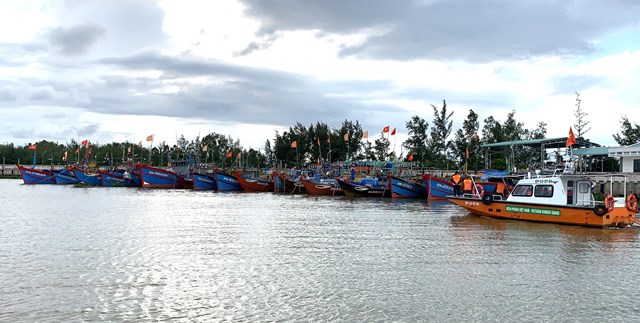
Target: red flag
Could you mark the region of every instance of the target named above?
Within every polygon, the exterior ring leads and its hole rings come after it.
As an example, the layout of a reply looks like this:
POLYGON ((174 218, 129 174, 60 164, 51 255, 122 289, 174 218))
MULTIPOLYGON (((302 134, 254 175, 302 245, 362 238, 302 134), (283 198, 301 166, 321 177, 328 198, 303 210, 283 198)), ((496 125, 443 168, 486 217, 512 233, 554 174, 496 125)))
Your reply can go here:
POLYGON ((368 131, 364 131, 363 136, 364 139, 368 139, 368 131))
POLYGON ((79 154, 79 149, 81 148, 77 148, 75 152, 75 154, 79 154))
POLYGON ((331 136, 329 133, 327 141, 330 146, 331 143, 331 136))
POLYGON ((27 149, 31 150, 35 150, 37 149, 37 145, 35 144, 33 144, 27 147, 29 148, 27 149))
POLYGON ((154 135, 150 135, 146 137, 146 141, 153 141, 154 137, 154 135))
POLYGON ((226 155, 227 158, 231 158, 232 156, 232 151, 229 151, 226 155))
POLYGON ((65 160, 66 162, 68 155, 68 151, 65 151, 64 153, 63 160, 65 160))
POLYGON ((395 135, 396 133, 396 128, 394 128, 391 133, 390 135, 395 135))
POLYGON ((317 139, 317 145, 320 146, 320 140, 318 136, 317 139))
POLYGON ((348 141, 349 139, 349 133, 345 133, 343 137, 344 141, 348 141))
POLYGON ((414 156, 412 152, 408 157, 408 161, 413 161, 413 158, 414 156))
POLYGON ((383 129, 383 133, 388 133, 389 131, 389 126, 385 126, 383 129))
POLYGON ((566 146, 569 147, 575 144, 576 143, 576 139, 573 132, 571 126, 569 132, 568 137, 566 142, 566 146))
POLYGON ((297 141, 293 141, 291 144, 291 148, 297 148, 297 141))
POLYGON ((81 144, 83 146, 84 146, 88 145, 89 141, 86 139, 82 141, 81 144))
POLYGON ((467 147, 466 152, 466 159, 469 159, 469 151, 467 147))

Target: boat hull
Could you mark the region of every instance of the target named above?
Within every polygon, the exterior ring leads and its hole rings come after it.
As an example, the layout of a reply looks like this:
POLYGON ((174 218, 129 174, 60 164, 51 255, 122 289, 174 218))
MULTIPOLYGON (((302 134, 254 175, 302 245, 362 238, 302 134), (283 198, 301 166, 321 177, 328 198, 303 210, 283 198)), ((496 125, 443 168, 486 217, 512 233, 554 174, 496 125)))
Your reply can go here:
POLYGON ((624 207, 617 207, 601 216, 597 215, 591 207, 552 205, 503 201, 493 201, 488 204, 483 203, 483 199, 467 197, 457 197, 449 196, 447 200, 464 208, 474 215, 483 216, 501 219, 506 219, 572 225, 603 228, 608 227, 622 227, 636 223, 635 213, 628 210, 624 207))
POLYGON ((238 182, 244 191, 251 192, 272 192, 274 189, 274 182, 269 180, 258 179, 248 178, 244 176, 237 170, 234 174, 238 182))
POLYGON ((344 196, 344 192, 340 185, 331 183, 320 183, 311 181, 304 179, 300 179, 304 187, 306 192, 311 195, 334 196, 344 196))
POLYGON ((453 187, 452 183, 443 179, 428 174, 423 176, 423 182, 427 182, 427 186, 429 199, 438 199, 445 200, 447 196, 453 195, 453 187))
POLYGON ((215 177, 211 174, 204 174, 194 173, 192 177, 193 181, 193 189, 196 190, 216 190, 217 187, 215 177))
POLYGON ((44 170, 34 169, 28 168, 21 165, 17 165, 22 179, 23 179, 24 184, 56 184, 55 176, 52 172, 48 170, 44 170))
POLYGON ((55 178, 56 184, 61 185, 74 184, 76 184, 81 183, 80 182, 76 176, 70 171, 66 169, 59 169, 54 171, 55 178))
POLYGON ((274 192, 277 192, 289 194, 302 194, 306 193, 306 191, 303 184, 298 181, 293 181, 290 176, 275 171, 273 172, 274 180, 274 192))
POLYGON ((232 175, 218 171, 214 171, 214 175, 216 182, 217 192, 230 191, 238 191, 243 190, 239 183, 236 177, 232 175))
POLYGON ((141 186, 144 188, 160 188, 169 189, 182 188, 178 176, 175 172, 156 167, 145 165, 137 165, 136 167, 139 172, 141 180, 141 186))
POLYGON ((127 186, 128 179, 125 178, 124 174, 116 172, 106 172, 100 171, 99 173, 102 187, 122 187, 127 186))
POLYGON ((90 173, 81 169, 75 167, 71 170, 75 176, 82 184, 94 186, 101 186, 101 179, 99 175, 99 173, 90 173))
POLYGON ((389 184, 392 198, 407 198, 426 199, 428 196, 427 188, 424 184, 425 180, 422 178, 421 183, 415 182, 411 182, 407 180, 391 175, 389 178, 389 184))
POLYGON ((343 191, 346 196, 355 197, 391 197, 391 193, 388 185, 384 186, 374 186, 364 185, 343 181, 345 180, 338 180, 338 182, 343 191))

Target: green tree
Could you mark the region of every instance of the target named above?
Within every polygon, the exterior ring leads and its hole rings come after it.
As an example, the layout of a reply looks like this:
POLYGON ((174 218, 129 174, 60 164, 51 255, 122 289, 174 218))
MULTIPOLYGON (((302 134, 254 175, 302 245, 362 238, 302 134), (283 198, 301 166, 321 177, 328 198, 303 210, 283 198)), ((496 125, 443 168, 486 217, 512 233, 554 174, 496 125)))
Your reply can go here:
POLYGON ((576 123, 574 126, 577 135, 576 138, 584 140, 584 135, 592 128, 588 126, 590 122, 587 119, 588 113, 581 109, 581 104, 580 93, 576 91, 576 104, 575 102, 576 109, 574 113, 576 119, 576 123))
POLYGON ((435 167, 446 167, 450 161, 449 157, 452 147, 451 141, 447 140, 452 131, 452 122, 451 118, 454 112, 447 113, 446 101, 443 99, 443 105, 440 110, 435 106, 431 104, 434 114, 433 125, 431 128, 431 137, 429 149, 433 157, 435 167))
POLYGON ((424 165, 425 158, 429 158, 429 149, 428 151, 429 141, 427 133, 429 126, 427 121, 417 115, 412 116, 410 121, 407 121, 405 125, 408 131, 408 139, 403 143, 403 147, 408 151, 407 156, 414 154, 414 160, 419 160, 422 165, 424 165))
POLYGON ((621 122, 622 120, 621 128, 621 132, 614 134, 613 137, 614 139, 619 145, 624 146, 632 145, 640 142, 640 126, 637 124, 632 124, 627 117, 628 116, 623 116, 621 122))

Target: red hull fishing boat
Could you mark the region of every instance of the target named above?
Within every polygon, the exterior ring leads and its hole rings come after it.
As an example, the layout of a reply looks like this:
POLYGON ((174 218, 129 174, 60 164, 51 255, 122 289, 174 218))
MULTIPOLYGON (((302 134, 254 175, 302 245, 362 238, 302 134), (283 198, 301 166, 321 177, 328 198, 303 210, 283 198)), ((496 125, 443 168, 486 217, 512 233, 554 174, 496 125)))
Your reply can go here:
POLYGON ((306 179, 301 176, 300 181, 303 185, 307 193, 311 195, 337 196, 345 196, 344 192, 336 180, 325 180, 318 182, 306 179))
POLYGON ((235 176, 243 190, 249 192, 272 192, 274 189, 274 182, 269 180, 252 178, 249 178, 243 175, 240 171, 237 170, 233 172, 235 176))

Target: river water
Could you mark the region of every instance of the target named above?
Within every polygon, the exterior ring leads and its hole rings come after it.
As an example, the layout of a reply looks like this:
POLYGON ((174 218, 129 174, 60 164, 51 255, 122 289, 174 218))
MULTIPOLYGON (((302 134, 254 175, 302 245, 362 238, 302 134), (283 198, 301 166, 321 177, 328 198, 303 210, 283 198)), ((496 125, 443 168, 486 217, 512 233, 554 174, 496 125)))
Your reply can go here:
POLYGON ((285 196, 271 193, 225 193, 119 188, 82 188, 70 186, 24 185, 18 180, 0 180, 0 322, 64 321, 266 321, 361 322, 384 321, 456 322, 465 321, 564 321, 591 322, 640 320, 640 289, 637 284, 640 255, 639 228, 595 229, 490 219, 473 216, 447 202, 402 201, 387 199, 350 199, 342 197, 285 196))

